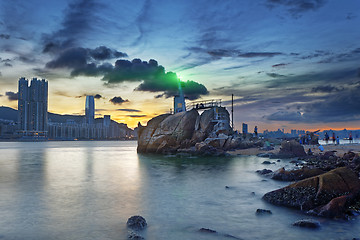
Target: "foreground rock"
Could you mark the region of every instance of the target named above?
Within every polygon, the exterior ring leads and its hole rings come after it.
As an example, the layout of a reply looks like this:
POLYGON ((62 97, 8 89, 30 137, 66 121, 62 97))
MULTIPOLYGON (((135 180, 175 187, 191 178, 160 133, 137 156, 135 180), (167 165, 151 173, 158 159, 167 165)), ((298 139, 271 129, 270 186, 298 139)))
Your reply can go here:
POLYGON ((294 224, 293 222, 293 226, 305 227, 306 228, 319 228, 320 226, 320 222, 317 221, 312 219, 303 219, 305 220, 300 220, 295 222, 294 224))
POLYGON ((280 189, 267 193, 262 198, 273 204, 278 205, 295 208, 302 210, 309 211, 309 213, 326 217, 344 217, 346 209, 358 198, 360 190, 360 181, 355 173, 346 167, 342 167, 320 175, 302 180, 280 189))
POLYGON ((150 120, 146 127, 139 124, 138 133, 138 146, 137 151, 140 153, 158 153, 163 154, 172 153, 210 155, 224 155, 227 150, 242 148, 259 147, 263 145, 262 141, 250 137, 242 136, 233 132, 230 126, 230 119, 228 111, 223 107, 214 107, 200 114, 194 109, 189 111, 172 114, 166 114, 158 116, 150 120))
POLYGON ((311 169, 307 167, 303 167, 303 168, 295 170, 286 171, 285 168, 281 168, 273 173, 272 177, 271 178, 275 180, 284 181, 296 181, 301 180, 312 177, 317 176, 326 172, 318 168, 311 169))
POLYGON ((147 223, 145 219, 141 216, 133 216, 129 218, 127 222, 127 227, 134 230, 140 230, 144 229, 147 225, 147 223))
POLYGON ((307 155, 305 151, 303 146, 298 142, 294 140, 290 140, 292 141, 284 141, 281 143, 281 147, 277 157, 282 158, 303 157, 307 155))
POLYGON ((211 234, 225 237, 233 239, 237 239, 240 240, 242 239, 229 234, 224 234, 220 233, 215 230, 207 228, 202 228, 198 230, 198 232, 203 233, 211 234))
POLYGON ((272 214, 271 210, 263 209, 257 209, 256 212, 257 215, 272 214))

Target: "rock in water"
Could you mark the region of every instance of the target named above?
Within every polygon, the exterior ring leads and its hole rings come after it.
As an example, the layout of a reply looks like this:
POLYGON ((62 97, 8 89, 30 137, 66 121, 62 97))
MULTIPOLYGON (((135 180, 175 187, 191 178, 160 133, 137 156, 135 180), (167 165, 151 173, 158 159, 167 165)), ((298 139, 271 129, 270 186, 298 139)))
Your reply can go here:
POLYGON ((303 157, 307 155, 305 151, 303 146, 298 142, 294 140, 290 140, 292 141, 284 141, 281 143, 281 147, 279 152, 279 156, 284 157, 303 157))
POLYGON ((305 220, 300 220, 295 222, 294 224, 293 222, 293 226, 305 227, 306 228, 319 228, 320 226, 320 222, 317 221, 312 219, 303 219, 305 220))
POLYGON ((274 172, 272 179, 276 180, 285 181, 296 181, 301 180, 319 175, 325 173, 323 170, 314 168, 315 169, 310 169, 306 167, 304 167, 301 169, 286 171, 285 168, 281 168, 274 172))
POLYGON ((257 209, 256 212, 257 215, 270 214, 272 214, 271 210, 261 209, 257 209))
POLYGON ((128 234, 128 239, 141 240, 146 239, 137 233, 132 231, 131 231, 129 231, 128 234))
POLYGON ((212 233, 217 233, 217 231, 210 229, 206 228, 203 228, 199 229, 199 232, 212 233))
POLYGON ((340 217, 345 213, 341 210, 350 203, 352 199, 360 193, 360 181, 355 173, 345 167, 341 167, 320 175, 306 179, 277 190, 267 193, 262 198, 273 204, 296 208, 303 210, 312 210, 312 213, 327 217, 340 217), (335 199, 342 196, 346 196, 345 198, 335 199), (327 205, 329 202, 329 206, 322 208, 322 207, 327 205), (332 199, 335 202, 331 203, 332 199))
POLYGON ((144 229, 147 225, 146 220, 141 216, 133 216, 129 218, 127 222, 127 227, 135 230, 140 230, 144 229))

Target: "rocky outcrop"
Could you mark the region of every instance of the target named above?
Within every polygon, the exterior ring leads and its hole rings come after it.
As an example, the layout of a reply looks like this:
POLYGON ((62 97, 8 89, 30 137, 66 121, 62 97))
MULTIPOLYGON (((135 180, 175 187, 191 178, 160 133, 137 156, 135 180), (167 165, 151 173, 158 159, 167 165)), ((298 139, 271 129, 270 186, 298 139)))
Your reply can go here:
POLYGON ((304 220, 299 220, 293 223, 293 226, 295 226, 307 228, 319 228, 320 226, 320 222, 317 221, 312 219, 302 219, 304 220))
POLYGON ((357 198, 360 192, 360 181, 355 173, 346 167, 342 167, 320 175, 302 180, 280 189, 267 193, 262 198, 273 204, 296 208, 303 210, 309 211, 309 213, 328 217, 341 217, 345 214, 344 209, 351 204, 353 200, 357 198))
POLYGON ((281 147, 278 155, 279 155, 278 157, 288 158, 295 157, 303 157, 307 155, 305 151, 303 146, 298 142, 294 140, 290 140, 292 141, 284 141, 281 143, 281 147))
POLYGON ((134 230, 140 230, 144 229, 147 225, 146 219, 141 216, 133 216, 129 218, 127 222, 127 227, 134 230))
POLYGON ((285 181, 296 181, 301 180, 319 175, 325 173, 325 171, 316 168, 312 169, 305 167, 303 167, 303 168, 295 170, 292 170, 286 171, 285 168, 281 168, 273 173, 272 178, 272 179, 276 180, 285 181))
POLYGON ((194 110, 172 114, 166 114, 158 116, 150 120, 146 127, 139 125, 138 132, 138 152, 143 153, 159 153, 161 154, 168 153, 197 154, 212 155, 224 154, 226 150, 238 148, 245 148, 257 146, 262 146, 262 141, 253 141, 234 134, 230 126, 230 120, 228 111, 222 107, 215 107, 205 111, 200 115, 194 110))

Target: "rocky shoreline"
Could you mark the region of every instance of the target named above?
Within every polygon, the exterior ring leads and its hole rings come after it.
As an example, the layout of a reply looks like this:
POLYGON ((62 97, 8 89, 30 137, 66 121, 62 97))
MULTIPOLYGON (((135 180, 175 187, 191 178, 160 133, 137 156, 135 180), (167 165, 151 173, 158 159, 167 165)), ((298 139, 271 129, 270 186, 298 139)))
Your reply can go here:
MULTIPOLYGON (((202 156, 255 155, 272 159, 286 159, 293 158, 294 169, 288 170, 281 168, 274 172, 267 169, 258 170, 258 173, 276 180, 293 182, 289 186, 264 194, 263 199, 273 204, 287 207, 296 208, 309 214, 323 217, 338 218, 349 218, 360 214, 360 165, 359 146, 356 152, 350 148, 345 150, 343 145, 341 151, 331 150, 323 152, 319 152, 316 145, 306 146, 312 151, 305 151, 304 146, 295 140, 281 142, 281 147, 279 142, 271 144, 250 134, 246 135, 239 134, 231 129, 228 111, 222 107, 214 107, 199 114, 196 110, 187 111, 174 114, 164 114, 151 119, 145 127, 139 124, 138 133, 138 145, 137 152, 142 153, 171 154, 182 156, 189 156, 198 155, 202 156)), ((312 142, 317 142, 317 137, 312 134, 312 142)), ((271 164, 270 160, 263 163, 271 164)), ((330 148, 325 145, 325 149, 330 148)))
POLYGON ((296 169, 287 170, 281 168, 274 172, 268 169, 257 170, 257 172, 270 178, 276 180, 294 182, 283 188, 272 191, 264 195, 263 199, 273 204, 298 209, 310 215, 332 218, 338 218, 347 219, 360 214, 360 182, 359 178, 360 172, 360 158, 359 154, 352 151, 345 152, 341 156, 334 150, 321 153, 316 152, 312 155, 304 155, 304 147, 295 141, 288 141, 283 143, 278 153, 262 154, 257 156, 273 158, 280 158, 289 154, 296 158, 292 161, 296 169), (297 157, 295 153, 299 154, 297 157))
POLYGON ((213 107, 199 114, 195 109, 189 111, 172 114, 166 114, 160 115, 150 120, 145 127, 139 124, 138 129, 138 145, 137 152, 142 153, 172 154, 189 155, 218 156, 228 155, 228 150, 243 149, 263 146, 263 141, 253 137, 252 134, 243 135, 233 131, 230 126, 230 120, 228 111, 223 107, 213 107))

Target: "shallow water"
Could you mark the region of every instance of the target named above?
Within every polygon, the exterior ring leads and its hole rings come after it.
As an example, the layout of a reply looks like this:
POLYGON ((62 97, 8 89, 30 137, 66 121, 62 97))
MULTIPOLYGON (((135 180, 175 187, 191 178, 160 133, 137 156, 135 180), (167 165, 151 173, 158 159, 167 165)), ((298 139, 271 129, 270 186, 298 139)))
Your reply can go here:
POLYGON ((288 183, 274 181, 254 172, 259 169, 268 168, 275 170, 283 166, 292 167, 288 159, 269 165, 260 164, 266 159, 253 156, 242 156, 231 158, 181 158, 137 155, 136 150, 136 142, 94 142, 0 142, 0 239, 62 239, 98 239, 127 239, 126 220, 133 215, 143 215, 148 223, 148 228, 141 234, 148 239, 232 239, 222 234, 228 234, 244 239, 350 239, 360 236, 360 227, 359 218, 347 222, 317 218, 321 223, 321 228, 317 230, 301 229, 291 225, 294 221, 308 217, 299 211, 274 206, 265 202, 260 198, 267 192, 284 186, 288 183), (272 215, 258 216, 254 213, 257 208, 271 209, 272 215), (209 228, 218 231, 218 235, 197 232, 201 228, 209 228))

